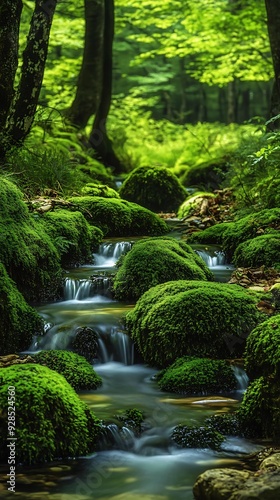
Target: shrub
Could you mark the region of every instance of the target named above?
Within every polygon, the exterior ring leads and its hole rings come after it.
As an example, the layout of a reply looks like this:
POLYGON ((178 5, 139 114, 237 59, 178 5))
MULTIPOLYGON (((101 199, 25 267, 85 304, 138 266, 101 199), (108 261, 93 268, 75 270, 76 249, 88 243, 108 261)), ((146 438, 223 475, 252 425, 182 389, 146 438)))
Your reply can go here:
POLYGON ((145 235, 151 235, 151 236, 164 234, 168 231, 168 227, 164 221, 150 211, 133 203, 123 200, 112 198, 108 198, 86 196, 82 197, 74 197, 69 199, 84 215, 90 224, 98 227, 103 231, 105 236, 122 236, 145 235))
POLYGON ((210 448, 216 450, 220 450, 222 444, 224 440, 224 436, 223 436, 217 431, 208 427, 190 427, 182 425, 179 425, 174 428, 172 435, 172 439, 178 446, 186 448, 210 448))
POLYGON ((163 368, 174 362, 177 358, 189 355, 199 357, 227 358, 231 356, 242 356, 246 337, 263 317, 257 310, 255 300, 248 292, 237 285, 196 281, 189 281, 179 280, 158 285, 145 292, 136 304, 135 308, 126 315, 126 330, 135 342, 145 361, 149 364, 163 368))
POLYGON ((280 234, 276 231, 275 234, 267 234, 255 237, 251 240, 248 240, 238 245, 233 256, 233 262, 236 266, 247 267, 258 267, 263 265, 267 267, 271 267, 280 266, 280 234))
POLYGON ((204 358, 192 358, 184 357, 176 360, 171 366, 159 373, 157 380, 160 388, 165 391, 183 394, 203 394, 229 391, 236 388, 236 380, 233 371, 228 362, 221 360, 215 360, 204 358))
POLYGON ((12 353, 16 353, 26 349, 30 346, 32 340, 32 336, 39 333, 43 333, 43 321, 34 309, 27 304, 24 298, 16 287, 14 282, 10 279, 2 263, 0 263, 0 355, 4 355, 12 353))
POLYGON ((86 361, 84 357, 70 351, 54 350, 50 350, 48 351, 42 351, 34 355, 34 358, 37 363, 44 365, 53 370, 54 370, 64 376, 68 383, 76 390, 96 389, 101 385, 102 381, 100 377, 96 373, 88 361, 86 361))
POLYGON ((132 248, 121 261, 121 263, 114 280, 113 288, 115 293, 115 297, 119 300, 133 300, 137 299, 146 291, 153 286, 158 284, 177 279, 181 279, 212 280, 213 276, 202 259, 184 242, 179 242, 170 238, 159 238, 157 239, 149 239, 140 241, 134 244, 132 248))
POLYGON ((119 193, 121 197, 129 201, 134 202, 156 212, 165 211, 165 212, 176 211, 185 198, 187 193, 175 175, 169 170, 163 167, 139 167, 131 172, 124 181, 120 189, 119 193))
POLYGON ((86 405, 79 398, 72 387, 68 384, 64 377, 46 367, 33 364, 15 365, 0 369, 0 406, 2 415, 0 421, 0 459, 7 461, 8 450, 7 445, 7 417, 9 388, 14 388, 10 394, 16 394, 16 453, 17 463, 23 462, 29 464, 50 461, 59 458, 73 457, 86 454, 94 450, 100 430, 100 423, 86 405))

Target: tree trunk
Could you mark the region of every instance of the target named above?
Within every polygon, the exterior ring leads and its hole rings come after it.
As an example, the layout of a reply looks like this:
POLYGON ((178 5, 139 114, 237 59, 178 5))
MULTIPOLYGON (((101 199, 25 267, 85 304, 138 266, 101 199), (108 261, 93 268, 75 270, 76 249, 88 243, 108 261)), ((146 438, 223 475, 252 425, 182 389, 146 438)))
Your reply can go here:
MULTIPOLYGON (((265 0, 266 9, 267 13, 267 23, 272 57, 275 77, 275 80, 272 93, 270 111, 270 118, 280 114, 280 0, 265 0)), ((280 129, 280 119, 277 119, 269 124, 269 129, 271 130, 280 129)))
POLYGON ((102 80, 104 33, 105 11, 105 4, 104 0, 84 0, 85 12, 85 36, 83 58, 82 64, 78 79, 76 95, 72 104, 69 110, 67 110, 66 114, 72 124, 80 128, 84 128, 92 115, 96 113, 100 99, 102 80))
POLYGON ((20 82, 14 98, 14 102, 11 107, 7 121, 7 132, 12 144, 17 145, 22 143, 28 134, 34 119, 35 114, 43 78, 48 49, 49 35, 53 17, 57 2, 57 0, 36 0, 35 7, 31 21, 26 47, 23 53, 23 59, 20 82))
POLYGON ((14 95, 14 80, 18 64, 18 54, 19 32, 20 19, 22 8, 22 0, 14 0, 12 3, 11 0, 2 0, 0 7, 0 16, 2 27, 0 30, 0 58, 1 62, 0 79, 0 93, 1 97, 0 102, 0 131, 5 127, 7 117, 14 95))
POLYGON ((235 123, 237 120, 237 107, 236 86, 236 81, 232 81, 228 83, 227 106, 227 123, 235 123))
POLYGON ((105 165, 113 168, 116 174, 122 171, 120 162, 113 149, 112 143, 107 134, 106 123, 111 104, 112 86, 112 71, 114 28, 114 0, 105 0, 105 13, 104 36, 103 66, 102 77, 102 87, 101 96, 98 108, 90 135, 89 140, 89 144, 97 153, 98 157, 105 165))

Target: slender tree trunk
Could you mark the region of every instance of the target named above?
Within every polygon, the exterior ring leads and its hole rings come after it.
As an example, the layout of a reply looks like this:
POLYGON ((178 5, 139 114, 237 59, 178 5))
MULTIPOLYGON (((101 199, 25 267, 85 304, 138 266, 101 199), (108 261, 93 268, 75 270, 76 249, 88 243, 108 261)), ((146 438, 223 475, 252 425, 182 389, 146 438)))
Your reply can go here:
POLYGON ((7 132, 12 144, 18 144, 22 143, 28 134, 34 119, 35 114, 43 78, 48 49, 49 35, 53 17, 57 2, 57 0, 36 0, 35 7, 31 21, 26 47, 23 54, 23 60, 20 81, 18 88, 15 94, 14 102, 10 110, 7 122, 7 132))
POLYGON ((227 103, 227 122, 229 123, 233 123, 237 121, 237 108, 236 87, 236 81, 231 81, 233 82, 229 82, 228 86, 227 103))
POLYGON ((90 135, 89 140, 89 144, 96 152, 99 158, 105 165, 113 168, 116 174, 121 172, 121 165, 113 149, 112 143, 107 134, 106 123, 110 108, 111 103, 112 87, 113 48, 114 30, 114 0, 105 0, 105 14, 104 37, 103 65, 102 80, 102 87, 101 96, 98 108, 90 135))
POLYGON ((100 99, 102 79, 104 35, 105 11, 105 4, 104 0, 84 0, 85 12, 85 36, 83 58, 82 66, 79 74, 76 93, 74 100, 69 110, 67 110, 66 114, 72 124, 80 128, 84 128, 92 115, 96 113, 100 99))
MULTIPOLYGON (((272 57, 274 70, 275 78, 274 84, 272 92, 270 110, 270 117, 280 114, 280 0, 265 0, 266 9, 267 13, 267 23, 272 57)), ((269 129, 280 129, 280 118, 269 124, 269 129)))

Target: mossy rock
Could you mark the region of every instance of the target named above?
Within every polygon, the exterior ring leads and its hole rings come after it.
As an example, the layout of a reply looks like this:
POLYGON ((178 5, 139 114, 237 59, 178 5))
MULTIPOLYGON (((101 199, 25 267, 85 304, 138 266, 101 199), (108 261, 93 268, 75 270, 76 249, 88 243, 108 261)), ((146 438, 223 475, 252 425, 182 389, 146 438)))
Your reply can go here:
POLYGON ((56 298, 59 294, 62 281, 62 273, 59 255, 51 239, 40 223, 36 222, 33 216, 29 214, 25 205, 22 199, 22 194, 18 188, 12 183, 4 179, 0 179, 0 261, 4 264, 9 275, 16 283, 18 288, 28 302, 37 302, 43 300, 50 300, 56 298))
POLYGON ((257 310, 255 297, 237 285, 197 281, 178 280, 169 282, 155 286, 143 294, 136 304, 135 308, 126 315, 126 330, 135 342, 145 361, 151 365, 163 368, 167 367, 177 359, 184 356, 209 357, 219 359, 243 356, 245 341, 250 331, 265 317, 257 310))
POLYGON ((71 347, 73 351, 82 356, 88 361, 90 362, 97 357, 98 343, 98 336, 95 331, 88 327, 83 327, 78 329, 75 333, 75 337, 73 339, 71 343, 71 347))
POLYGON ((169 367, 158 374, 157 379, 159 387, 164 391, 173 392, 181 394, 211 394, 219 392, 226 392, 236 389, 237 383, 233 371, 228 362, 224 360, 215 360, 207 358, 192 358, 184 357, 178 359, 169 367))
POLYGON ((120 197, 119 193, 116 190, 109 186, 104 184, 88 183, 86 185, 81 188, 81 195, 86 196, 88 195, 93 196, 100 196, 106 198, 115 198, 119 199, 120 197))
POLYGON ((87 177, 88 182, 96 182, 104 184, 113 187, 114 182, 113 181, 113 177, 111 172, 102 164, 95 159, 89 157, 87 154, 79 152, 81 153, 75 155, 80 164, 76 167, 83 175, 87 177))
POLYGON ((278 443, 280 439, 280 393, 279 380, 267 379, 263 377, 260 377, 250 383, 245 393, 238 412, 238 417, 242 431, 247 438, 272 438, 278 443))
POLYGON ((96 389, 101 386, 102 382, 101 377, 97 375, 90 363, 82 356, 70 351, 54 350, 50 350, 46 351, 42 351, 33 356, 36 362, 53 370, 64 376, 67 381, 76 391, 83 390, 96 389))
POLYGON ((183 242, 177 241, 171 238, 155 238, 139 241, 134 244, 132 248, 121 261, 121 264, 114 279, 113 289, 115 296, 118 300, 136 300, 146 291, 153 286, 169 281, 178 279, 213 280, 213 276, 200 256, 195 253, 190 246, 183 242))
POLYGON ((106 236, 127 236, 144 235, 153 236, 165 234, 168 230, 167 224, 154 213, 134 203, 123 200, 112 198, 93 197, 89 196, 73 197, 69 200, 82 212, 90 224, 99 227, 106 236))
POLYGON ((270 318, 256 327, 250 334, 246 342, 245 359, 245 368, 248 374, 251 379, 257 378, 263 376, 267 377, 274 376, 280 381, 280 316, 279 314, 270 318))
POLYGON ((233 223, 224 222, 222 223, 216 224, 202 231, 192 233, 188 238, 188 242, 191 243, 214 244, 222 245, 225 232, 233 223))
POLYGON ((189 216, 193 214, 196 210, 200 209, 202 202, 206 199, 210 199, 215 197, 216 196, 212 193, 198 192, 200 193, 195 193, 195 194, 188 197, 180 206, 178 210, 177 216, 180 218, 184 218, 189 216))
POLYGON ((126 200, 134 202, 155 212, 169 212, 176 211, 186 197, 186 192, 176 176, 171 171, 164 167, 146 167, 142 166, 132 171, 123 182, 119 192, 120 196, 126 200))
POLYGON ((82 213, 78 211, 72 212, 64 210, 57 210, 47 213, 41 217, 45 229, 52 239, 60 255, 61 263, 64 268, 68 268, 83 264, 92 262, 92 252, 97 249, 101 242, 103 237, 102 231, 98 228, 90 225, 82 213))
POLYGON ((209 427, 204 426, 198 427, 191 427, 183 425, 179 425, 174 428, 172 435, 172 439, 179 447, 186 448, 209 448, 215 450, 220 450, 222 444, 225 439, 224 436, 217 431, 209 427))
POLYGON ((212 159, 190 168, 184 175, 181 180, 182 184, 186 186, 196 187, 200 189, 214 190, 219 188, 225 179, 226 172, 228 171, 228 158, 225 157, 223 158, 212 159))
POLYGON ((241 436, 242 434, 239 421, 237 411, 232 413, 225 413, 212 415, 205 420, 205 424, 206 426, 214 429, 220 433, 227 436, 241 436))
POLYGON ((1 411, 0 426, 0 460, 7 462, 8 451, 7 444, 7 417, 8 407, 15 400, 8 401, 8 395, 14 395, 16 404, 16 457, 17 463, 31 464, 49 461, 56 459, 80 456, 94 451, 101 428, 100 422, 67 382, 63 376, 46 367, 32 364, 14 365, 10 367, 0 369, 0 407, 1 411))
POLYGON ((263 265, 267 267, 280 267, 280 235, 277 231, 277 233, 261 235, 239 244, 234 253, 233 258, 233 262, 236 266, 243 267, 258 267, 263 265))
POLYGON ((15 284, 9 277, 2 263, 0 261, 0 355, 15 353, 28 349, 31 343, 33 335, 43 333, 43 322, 41 318, 35 310, 27 304, 24 298, 17 288, 15 284))

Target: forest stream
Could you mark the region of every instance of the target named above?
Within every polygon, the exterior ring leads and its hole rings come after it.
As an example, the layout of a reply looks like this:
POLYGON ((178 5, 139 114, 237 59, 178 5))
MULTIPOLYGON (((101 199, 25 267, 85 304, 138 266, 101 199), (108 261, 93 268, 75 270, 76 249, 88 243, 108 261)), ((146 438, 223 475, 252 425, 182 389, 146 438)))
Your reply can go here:
MULTIPOLYGON (((240 438, 228 438, 219 452, 201 449, 179 449, 170 439, 172 428, 179 423, 196 425, 202 423, 206 417, 218 412, 233 411, 237 406, 247 385, 247 375, 239 368, 234 368, 239 388, 235 393, 196 397, 187 397, 160 391, 153 379, 156 370, 143 364, 134 349, 132 342, 123 332, 122 315, 134 305, 124 304, 112 299, 109 288, 110 282, 109 277, 119 256, 130 249, 132 242, 113 239, 103 243, 94 259, 95 264, 69 270, 65 281, 64 300, 39 306, 38 311, 45 320, 46 334, 42 337, 35 337, 29 351, 33 353, 42 349, 67 349, 77 328, 83 326, 90 327, 98 333, 99 353, 94 368, 104 381, 98 390, 79 393, 80 397, 93 409, 97 417, 108 422, 119 411, 137 407, 145 413, 144 431, 136 437, 131 430, 124 426, 120 432, 113 422, 109 427, 110 439, 103 443, 100 451, 85 457, 34 467, 17 467, 17 495, 22 498, 49 498, 55 500, 81 499, 140 500, 183 500, 193 499, 192 487, 198 475, 207 469, 218 467, 230 467, 241 468, 246 454, 261 449, 259 445, 240 438), (100 275, 96 281, 89 278, 93 275, 100 275)), ((215 248, 194 247, 214 273, 217 281, 226 281, 233 268, 225 264, 223 254, 215 248)))

